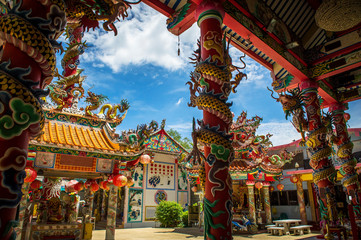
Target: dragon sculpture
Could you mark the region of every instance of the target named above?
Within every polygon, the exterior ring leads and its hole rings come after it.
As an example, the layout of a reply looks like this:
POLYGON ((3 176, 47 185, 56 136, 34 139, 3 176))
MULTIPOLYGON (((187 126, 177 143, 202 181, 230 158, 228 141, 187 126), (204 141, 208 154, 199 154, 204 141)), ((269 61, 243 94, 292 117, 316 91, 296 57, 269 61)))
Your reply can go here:
POLYGON ((113 120, 117 120, 117 122, 122 122, 124 119, 130 106, 126 99, 124 99, 119 102, 121 103, 114 106, 110 104, 106 104, 102 106, 98 114, 98 116, 100 116, 105 115, 106 119, 113 120), (123 114, 122 116, 118 115, 117 114, 118 111, 123 114), (106 111, 106 115, 105 113, 106 111))
POLYGON ((48 93, 43 89, 52 81, 56 65, 56 48, 60 45, 56 40, 63 32, 67 22, 65 14, 65 5, 62 0, 52 1, 22 1, 5 1, 9 9, 5 9, 7 14, 1 14, 0 21, 0 40, 1 44, 0 75, 0 83, 1 87, 0 96, 0 155, 1 161, 0 206, 1 210, 0 219, 0 239, 17 239, 16 233, 21 233, 22 227, 16 228, 18 221, 14 214, 23 195, 22 190, 25 175, 24 170, 26 164, 29 138, 39 136, 46 120, 39 100, 48 93))
POLYGON ((127 10, 133 5, 137 4, 141 2, 141 0, 136 2, 129 2, 124 0, 120 0, 115 3, 111 0, 66 0, 67 7, 66 12, 68 21, 80 23, 86 30, 93 29, 99 27, 99 21, 104 21, 103 26, 104 30, 109 31, 113 31, 116 36, 117 34, 117 30, 114 24, 117 19, 121 16, 123 19, 129 16, 128 15, 127 10))
POLYGON ((132 130, 124 131, 120 134, 119 141, 128 145, 132 148, 136 148, 143 145, 144 141, 148 138, 150 137, 150 135, 157 131, 157 130, 159 126, 157 122, 153 120, 152 122, 151 120, 150 124, 144 124, 138 125, 136 130, 132 130))
POLYGON ((109 98, 101 94, 96 94, 90 91, 88 91, 88 97, 86 97, 85 102, 91 105, 86 106, 85 111, 85 115, 88 116, 95 117, 98 116, 91 111, 93 111, 99 108, 101 104, 102 104, 109 98))
POLYGON ((279 154, 275 154, 271 156, 268 155, 269 147, 273 145, 269 138, 273 135, 272 134, 260 135, 256 135, 256 132, 260 124, 263 119, 257 115, 251 118, 252 119, 247 119, 247 114, 244 110, 242 112, 235 122, 232 125, 230 129, 230 133, 232 136, 232 145, 234 148, 236 153, 235 156, 238 159, 242 159, 251 160, 253 164, 258 164, 263 166, 267 165, 273 168, 281 169, 285 164, 291 162, 293 159, 294 153, 290 153, 286 150, 281 151, 279 154))
POLYGON ((288 119, 292 114, 292 118, 291 122, 298 132, 301 134, 302 140, 300 143, 300 146, 304 146, 306 142, 305 133, 308 129, 308 123, 305 117, 305 112, 303 108, 304 106, 304 98, 299 88, 296 88, 292 90, 290 90, 286 91, 290 94, 283 93, 279 94, 279 97, 277 98, 273 96, 273 91, 267 87, 268 90, 271 91, 271 97, 282 104, 286 119, 288 119))
POLYGON ((332 153, 331 143, 334 139, 332 131, 332 124, 330 116, 324 116, 322 122, 322 117, 320 109, 320 101, 317 94, 316 86, 306 82, 305 88, 301 91, 298 87, 292 90, 288 90, 288 93, 281 93, 277 99, 273 95, 273 91, 268 88, 268 90, 272 92, 271 97, 282 104, 287 119, 292 114, 292 123, 297 130, 301 133, 302 139, 299 146, 307 146, 310 157, 310 165, 313 169, 313 178, 320 196, 319 206, 325 206, 321 210, 323 215, 328 215, 332 221, 337 214, 335 206, 335 193, 334 184, 336 176, 336 171, 334 167, 330 162, 329 157, 332 153), (307 140, 305 137, 305 132, 308 131, 307 140), (327 135, 332 135, 328 139, 327 135), (307 111, 307 119, 305 114, 307 111))
POLYGON ((196 128, 194 123, 192 136, 193 140, 193 149, 185 161, 199 164, 202 172, 201 176, 202 186, 211 186, 204 199, 205 205, 205 237, 214 238, 214 236, 211 232, 214 225, 212 216, 219 215, 221 211, 215 212, 217 203, 223 205, 226 211, 220 217, 224 223, 224 234, 229 233, 231 217, 231 210, 232 206, 231 195, 227 189, 231 189, 231 185, 228 170, 229 164, 233 161, 234 155, 234 151, 231 143, 230 136, 227 132, 233 118, 230 109, 231 103, 227 102, 229 94, 233 92, 243 78, 248 77, 240 71, 246 66, 241 57, 240 60, 244 65, 243 67, 237 67, 233 65, 229 53, 229 43, 227 44, 225 35, 216 31, 208 30, 201 38, 198 42, 198 48, 190 59, 195 66, 190 79, 187 83, 190 90, 190 102, 187 106, 196 107, 204 112, 202 113, 208 117, 198 121, 199 128, 196 128), (205 158, 198 148, 198 143, 204 145, 205 152, 210 153, 205 158), (220 119, 220 125, 213 125, 210 119, 220 119), (225 197, 221 200, 215 198, 216 194, 220 194, 225 197), (232 74, 233 70, 238 72, 232 80, 232 74), (202 56, 207 56, 203 60, 202 56))
POLYGON ((65 77, 57 73, 54 76, 58 76, 59 80, 53 83, 48 86, 49 91, 49 95, 52 102, 57 105, 55 109, 60 111, 64 108, 70 108, 73 103, 73 99, 75 95, 79 98, 82 98, 84 95, 84 89, 82 88, 82 84, 85 78, 79 74, 83 71, 79 68, 76 74, 65 77), (76 83, 79 86, 75 86, 76 83))
MULTIPOLYGON (((226 63, 224 66, 217 66, 217 58, 201 60, 201 50, 200 41, 197 42, 198 48, 193 54, 191 63, 195 64, 195 69, 191 74, 191 81, 187 81, 191 93, 189 106, 212 113, 227 123, 228 125, 232 123, 232 114, 229 108, 232 104, 226 102, 227 98, 231 91, 235 93, 235 89, 243 78, 247 78, 246 74, 242 73, 240 70, 245 68, 245 64, 242 59, 244 56, 240 57, 240 61, 244 64, 243 68, 234 66, 229 55, 229 41, 227 48, 225 42, 225 35, 222 42, 224 54, 223 59, 217 55, 218 59, 226 63), (207 79, 215 84, 221 85, 222 92, 216 95, 213 91, 209 91, 210 85, 205 79, 207 79), (238 72, 232 81, 232 73, 235 69, 238 72)), ((201 126, 200 130, 195 128, 195 121, 193 121, 193 131, 192 135, 194 148, 190 155, 187 157, 186 161, 190 161, 193 156, 193 161, 201 163, 204 158, 197 147, 199 140, 202 144, 210 146, 211 143, 215 141, 217 145, 223 146, 231 152, 234 152, 230 142, 230 136, 220 131, 216 128, 207 126, 201 121, 197 123, 201 126)), ((212 40, 209 40, 204 43, 210 48, 212 47, 217 48, 212 40)), ((222 48, 217 50, 221 52, 222 48)))

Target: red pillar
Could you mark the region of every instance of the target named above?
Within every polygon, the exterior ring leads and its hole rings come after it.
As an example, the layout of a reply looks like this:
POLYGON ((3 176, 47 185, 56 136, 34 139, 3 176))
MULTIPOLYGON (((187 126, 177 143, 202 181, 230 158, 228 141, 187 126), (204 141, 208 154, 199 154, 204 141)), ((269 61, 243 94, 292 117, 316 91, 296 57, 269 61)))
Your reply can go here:
POLYGON ((55 54, 52 44, 49 39, 54 40, 64 28, 66 23, 64 6, 61 2, 22 0, 17 7, 12 8, 11 14, 0 17, 0 38, 5 42, 0 64, 0 180, 0 239, 6 240, 15 238, 14 224, 17 207, 22 197, 21 189, 25 175, 24 169, 26 164, 28 145, 30 136, 38 134, 43 125, 44 117, 37 97, 44 95, 42 90, 51 80, 55 65, 55 54), (31 24, 27 18, 28 16, 38 19, 31 24), (33 24, 42 24, 42 28, 33 24), (29 15, 20 12, 28 11, 29 15))
POLYGON ((196 86, 202 87, 202 91, 197 91, 200 95, 195 97, 194 105, 203 111, 203 122, 198 133, 197 139, 204 144, 205 168, 206 179, 205 184, 204 210, 205 239, 232 239, 232 207, 233 207, 231 195, 232 189, 232 182, 228 171, 229 165, 234 157, 234 152, 227 135, 232 119, 232 115, 226 102, 230 91, 230 83, 231 75, 229 67, 229 59, 222 41, 223 36, 223 32, 221 28, 224 14, 221 1, 203 1, 198 7, 196 11, 196 19, 201 32, 199 60, 197 59, 196 68, 192 75, 196 86))
POLYGON ((320 103, 319 101, 317 92, 318 84, 311 80, 301 82, 300 86, 303 96, 306 110, 308 126, 308 138, 306 142, 310 156, 310 165, 313 169, 313 180, 316 185, 320 199, 319 203, 321 212, 321 217, 328 216, 331 221, 335 221, 337 219, 337 215, 334 184, 336 176, 336 171, 330 159, 331 149, 326 138, 327 129, 322 122, 321 117, 320 103))
POLYGON ((344 112, 347 108, 345 104, 339 103, 333 103, 329 109, 332 114, 333 123, 335 127, 336 133, 336 137, 334 141, 338 148, 337 152, 338 162, 340 166, 339 171, 343 177, 341 181, 345 190, 346 190, 347 196, 352 198, 352 204, 354 208, 355 214, 357 218, 361 218, 360 207, 360 185, 357 174, 355 168, 357 161, 353 156, 352 152, 353 148, 353 144, 350 140, 347 130, 345 116, 349 117, 349 115, 344 112))

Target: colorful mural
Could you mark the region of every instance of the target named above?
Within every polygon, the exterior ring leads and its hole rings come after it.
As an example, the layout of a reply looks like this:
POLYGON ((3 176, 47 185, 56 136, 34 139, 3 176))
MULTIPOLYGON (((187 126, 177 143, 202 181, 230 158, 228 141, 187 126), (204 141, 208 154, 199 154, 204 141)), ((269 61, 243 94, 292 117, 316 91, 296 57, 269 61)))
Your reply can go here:
POLYGON ((144 168, 142 164, 138 164, 138 165, 135 169, 133 174, 132 177, 134 181, 134 185, 131 187, 136 188, 142 188, 143 186, 143 180, 144 176, 143 171, 144 173, 144 168))
POLYGON ((143 201, 143 190, 139 189, 129 189, 128 211, 128 222, 141 222, 142 220, 142 207, 143 201))
POLYGON ((178 170, 178 190, 187 190, 188 183, 187 176, 187 171, 181 167, 179 165, 178 170))
POLYGON ((55 160, 55 158, 56 154, 44 152, 37 152, 35 162, 35 167, 50 168, 54 168, 55 160))
POLYGON ((98 158, 97 160, 96 171, 99 172, 107 173, 111 173, 113 169, 113 160, 108 159, 104 159, 98 158))
POLYGON ((167 201, 167 193, 163 190, 159 190, 155 193, 154 200, 156 204, 158 204, 162 201, 167 201))
POLYGON ((147 189, 175 189, 175 179, 174 168, 175 168, 174 164, 158 163, 152 163, 147 166, 148 168, 148 174, 147 189))

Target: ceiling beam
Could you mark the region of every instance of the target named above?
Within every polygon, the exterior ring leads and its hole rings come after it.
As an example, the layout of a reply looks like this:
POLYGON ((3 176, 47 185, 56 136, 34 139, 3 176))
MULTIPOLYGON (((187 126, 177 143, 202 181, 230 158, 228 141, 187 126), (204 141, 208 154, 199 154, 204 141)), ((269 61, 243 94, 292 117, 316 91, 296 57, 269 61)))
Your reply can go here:
POLYGON ((307 72, 307 68, 296 58, 291 54, 288 51, 285 47, 281 45, 264 31, 264 30, 257 25, 238 8, 241 8, 235 1, 231 0, 225 4, 226 13, 224 19, 224 24, 235 32, 242 37, 251 41, 253 45, 275 61, 288 71, 289 73, 295 77, 293 84, 296 84, 300 81, 308 79, 307 72), (237 5, 237 7, 230 3, 231 2, 237 5))
POLYGON ((338 56, 329 60, 316 65, 310 68, 310 78, 312 78, 316 80, 324 79, 356 68, 361 67, 361 49, 359 49, 347 54, 338 56))
POLYGON ((174 14, 175 10, 174 10, 161 2, 158 0, 143 0, 141 1, 154 9, 159 12, 168 17, 174 14))

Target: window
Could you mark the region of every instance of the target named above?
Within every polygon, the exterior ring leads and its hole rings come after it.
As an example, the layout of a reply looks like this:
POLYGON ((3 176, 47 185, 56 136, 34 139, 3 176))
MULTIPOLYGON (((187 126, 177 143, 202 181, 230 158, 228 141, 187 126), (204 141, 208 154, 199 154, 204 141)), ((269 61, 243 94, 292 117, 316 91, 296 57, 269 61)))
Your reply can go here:
POLYGON ((275 191, 277 192, 273 191, 271 194, 270 199, 271 197, 270 201, 272 206, 275 206, 279 205, 279 192, 275 191))
POLYGON ((297 192, 298 191, 295 190, 291 191, 287 191, 288 195, 289 204, 287 205, 298 205, 297 192))
POLYGON ((287 191, 286 191, 279 192, 280 196, 279 194, 280 201, 280 205, 283 206, 289 205, 288 202, 288 196, 287 191))
MULTIPOLYGON (((283 192, 276 191, 271 193, 271 205, 276 206, 280 206, 298 205, 297 192, 296 190, 292 190, 290 191, 281 191, 283 192)), ((306 203, 308 203, 308 196, 305 195, 305 201, 307 201, 306 203)))

